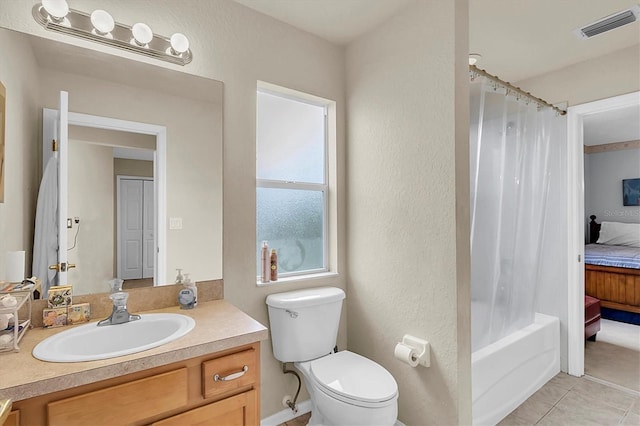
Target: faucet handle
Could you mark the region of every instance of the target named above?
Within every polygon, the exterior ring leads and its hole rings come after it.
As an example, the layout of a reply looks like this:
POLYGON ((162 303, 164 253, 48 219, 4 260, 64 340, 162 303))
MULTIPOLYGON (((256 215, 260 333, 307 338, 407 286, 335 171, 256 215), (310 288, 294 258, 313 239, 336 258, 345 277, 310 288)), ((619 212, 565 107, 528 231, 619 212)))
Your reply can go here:
POLYGON ((114 293, 123 291, 122 290, 122 285, 124 281, 124 280, 118 278, 114 278, 112 279, 107 281, 108 284, 110 288, 110 293, 114 293))
POLYGON ((115 307, 118 308, 126 308, 127 302, 129 296, 128 293, 120 291, 121 292, 112 293, 109 297, 112 301, 115 307))

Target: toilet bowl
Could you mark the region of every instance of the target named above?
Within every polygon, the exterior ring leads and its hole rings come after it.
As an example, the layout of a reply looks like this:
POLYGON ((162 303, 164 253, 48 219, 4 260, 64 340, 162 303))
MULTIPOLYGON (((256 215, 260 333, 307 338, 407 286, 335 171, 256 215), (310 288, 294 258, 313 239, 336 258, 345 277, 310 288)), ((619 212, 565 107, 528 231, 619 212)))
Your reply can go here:
POLYGON ((345 295, 342 289, 331 287, 323 287, 268 295, 267 300, 272 344, 274 357, 283 363, 292 362, 301 373, 312 402, 312 414, 309 425, 337 426, 341 425, 366 426, 390 426, 395 424, 397 416, 398 387, 394 378, 385 368, 370 359, 349 351, 332 352, 336 344, 341 308, 345 295))
POLYGON ((311 361, 293 363, 301 373, 312 400, 312 416, 308 425, 341 425, 368 426, 375 425, 386 426, 394 425, 397 417, 397 405, 398 391, 396 382, 390 373, 380 365, 364 357, 349 351, 343 351, 311 361))

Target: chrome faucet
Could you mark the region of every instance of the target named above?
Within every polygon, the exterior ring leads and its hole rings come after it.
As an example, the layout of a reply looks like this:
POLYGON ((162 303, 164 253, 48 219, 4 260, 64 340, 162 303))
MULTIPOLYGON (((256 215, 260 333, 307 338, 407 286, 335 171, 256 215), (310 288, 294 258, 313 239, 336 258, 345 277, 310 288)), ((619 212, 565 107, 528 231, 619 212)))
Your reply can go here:
POLYGON ((113 301, 113 309, 111 314, 109 317, 98 322, 97 326, 115 325, 137 320, 141 319, 141 315, 130 314, 127 309, 127 305, 128 293, 120 291, 110 294, 109 298, 113 301))

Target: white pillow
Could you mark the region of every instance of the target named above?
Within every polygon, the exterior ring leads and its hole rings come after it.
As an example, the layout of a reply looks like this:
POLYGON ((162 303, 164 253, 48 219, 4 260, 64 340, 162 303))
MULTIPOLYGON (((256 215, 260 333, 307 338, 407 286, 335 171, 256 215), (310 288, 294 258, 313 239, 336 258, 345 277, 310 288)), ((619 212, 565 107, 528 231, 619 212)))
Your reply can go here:
POLYGON ((630 223, 606 222, 601 222, 601 228, 598 240, 597 241, 598 244, 619 245, 636 247, 640 248, 640 224, 630 223))

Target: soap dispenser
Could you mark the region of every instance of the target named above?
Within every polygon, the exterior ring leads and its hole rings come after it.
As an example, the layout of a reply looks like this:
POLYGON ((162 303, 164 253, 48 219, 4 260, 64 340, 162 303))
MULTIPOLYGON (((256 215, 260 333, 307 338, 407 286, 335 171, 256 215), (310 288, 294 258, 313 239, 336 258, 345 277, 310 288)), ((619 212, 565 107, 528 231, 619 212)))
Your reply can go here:
POLYGON ((197 306, 197 287, 195 281, 192 281, 189 273, 185 273, 184 284, 185 288, 191 289, 194 295, 194 299, 193 306, 197 306))
POLYGON ((178 297, 178 301, 181 309, 192 309, 196 306, 197 302, 197 288, 193 282, 192 283, 189 277, 189 274, 185 274, 183 282, 184 287, 179 292, 178 297))

